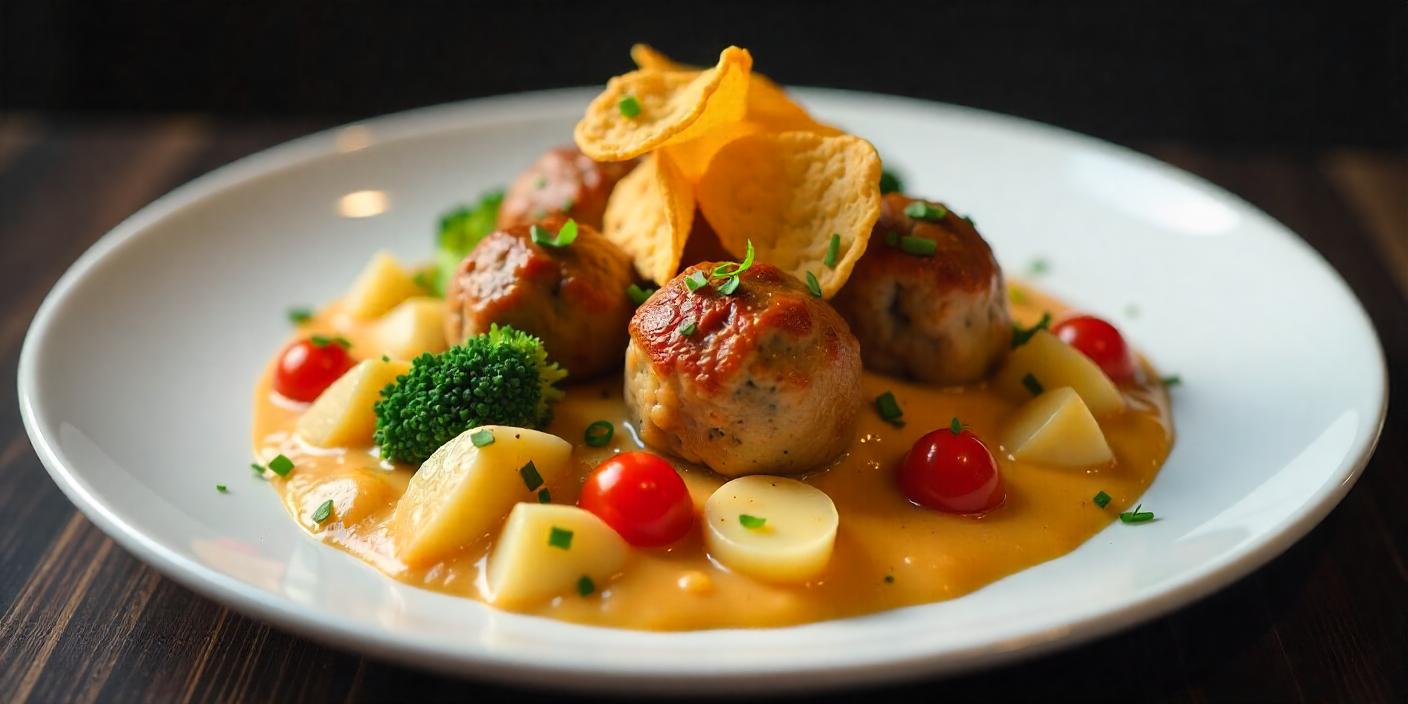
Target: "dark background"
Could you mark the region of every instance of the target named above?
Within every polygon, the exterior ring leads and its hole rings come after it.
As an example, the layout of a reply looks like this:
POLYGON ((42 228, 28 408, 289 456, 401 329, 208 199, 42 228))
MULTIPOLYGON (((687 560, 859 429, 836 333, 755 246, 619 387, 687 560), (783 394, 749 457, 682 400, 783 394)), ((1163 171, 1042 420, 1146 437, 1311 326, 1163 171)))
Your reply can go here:
POLYGON ((645 40, 691 62, 709 63, 730 42, 752 49, 758 70, 786 83, 851 88, 923 97, 1021 115, 1125 143, 1170 140, 1253 148, 1298 149, 1340 145, 1403 148, 1408 137, 1408 14, 1402 1, 1307 2, 1248 0, 1213 2, 967 0, 933 4, 866 2, 504 2, 496 3, 285 0, 281 2, 6 0, 0 13, 0 108, 48 111, 64 118, 84 111, 201 112, 242 119, 299 117, 314 123, 330 123, 461 98, 550 87, 596 84, 627 69, 630 43, 645 40))

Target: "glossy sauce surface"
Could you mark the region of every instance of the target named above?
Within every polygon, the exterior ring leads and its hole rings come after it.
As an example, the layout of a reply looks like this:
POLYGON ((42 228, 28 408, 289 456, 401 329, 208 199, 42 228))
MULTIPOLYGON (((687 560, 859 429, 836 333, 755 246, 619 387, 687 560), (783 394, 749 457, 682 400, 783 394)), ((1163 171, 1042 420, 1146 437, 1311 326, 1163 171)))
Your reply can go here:
MULTIPOLYGON (((668 549, 635 549, 623 572, 588 598, 565 594, 528 612, 581 623, 654 630, 779 626, 849 616, 960 596, 1007 575, 1070 552, 1132 506, 1157 473, 1174 441, 1167 396, 1152 369, 1143 367, 1138 382, 1121 388, 1131 409, 1100 422, 1117 460, 1111 467, 1087 471, 1014 462, 998 443, 1003 419, 1020 404, 979 385, 957 388, 933 388, 867 373, 862 381, 867 400, 891 390, 903 408, 905 425, 896 429, 868 408, 863 411, 851 449, 830 466, 802 478, 831 496, 841 517, 835 551, 823 575, 806 585, 772 585, 734 574, 708 559, 698 530, 668 549), (1005 504, 983 516, 950 515, 913 506, 899 491, 893 475, 901 457, 919 436, 947 425, 956 416, 989 445, 998 460, 1007 492, 1005 504), (1102 490, 1113 498, 1106 508, 1095 507, 1091 499, 1102 490)), ((294 460, 295 468, 285 479, 265 472, 293 518, 311 534, 358 557, 404 583, 480 600, 482 566, 494 537, 488 535, 453 558, 423 569, 408 569, 395 556, 386 525, 415 468, 381 462, 372 447, 313 449, 296 440, 292 431, 304 406, 277 398, 267 369, 254 391, 254 451, 261 464, 281 452, 294 460), (337 519, 319 526, 311 517, 318 504, 332 498, 337 519)), ((597 462, 615 452, 642 448, 626 421, 619 376, 598 382, 569 386, 549 431, 574 443, 577 480, 549 488, 556 503, 576 502, 582 478, 597 462), (592 449, 581 442, 585 427, 600 418, 613 422, 617 430, 610 446, 592 449)), ((364 326, 341 315, 334 304, 300 331, 342 334, 352 341, 354 357, 363 346, 364 326)), ((676 461, 698 509, 724 478, 676 461)), ((1062 306, 1026 290, 1013 305, 1014 318, 1028 325, 1045 310, 1059 314, 1062 306)))

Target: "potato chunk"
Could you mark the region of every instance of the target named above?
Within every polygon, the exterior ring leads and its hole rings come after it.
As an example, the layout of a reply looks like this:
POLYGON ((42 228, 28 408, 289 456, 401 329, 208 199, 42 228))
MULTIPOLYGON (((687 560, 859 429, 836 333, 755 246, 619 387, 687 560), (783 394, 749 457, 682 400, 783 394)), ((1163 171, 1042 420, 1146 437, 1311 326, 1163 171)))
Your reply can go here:
POLYGON ((830 559, 840 518, 833 503, 824 492, 797 480, 767 475, 751 475, 732 480, 719 487, 704 504, 705 538, 710 554, 731 570, 759 579, 774 582, 801 583, 820 574, 830 559))
POLYGON ((409 370, 409 362, 369 359, 359 363, 323 391, 298 421, 297 432, 306 442, 319 447, 339 447, 371 444, 375 426, 374 403, 378 400, 381 389, 409 370))
POLYGON ((442 446, 422 464, 399 501, 390 527, 400 560, 409 565, 431 564, 466 546, 483 539, 497 527, 516 502, 534 500, 542 484, 554 482, 570 471, 572 444, 553 435, 534 430, 504 426, 486 426, 468 430, 442 446))
POLYGON ((374 339, 381 352, 394 358, 411 360, 423 353, 438 353, 448 349, 445 334, 445 301, 436 298, 417 296, 405 300, 400 303, 376 323, 374 329, 374 339))
POLYGON ((1049 390, 1020 407, 1007 422, 1003 434, 1003 445, 1018 460, 1070 467, 1083 467, 1106 464, 1112 460, 1113 456, 1100 427, 1079 394, 1068 386, 1049 390))
POLYGON ((520 503, 514 507, 488 561, 487 574, 491 602, 497 605, 533 603, 566 594, 586 596, 598 590, 622 568, 629 554, 629 546, 618 534, 596 515, 575 506, 532 503, 520 503))
POLYGON ((1005 394, 1019 398, 1030 398, 1041 394, 1044 390, 1070 386, 1079 395, 1087 407, 1098 417, 1120 412, 1124 407, 1124 400, 1118 388, 1093 361, 1049 332, 1040 329, 1024 344, 1011 352, 993 379, 994 386, 1005 394))
POLYGON ((377 318, 408 298, 422 293, 421 287, 416 284, 412 275, 389 252, 381 251, 376 253, 361 272, 344 299, 345 310, 352 316, 363 319, 377 318))

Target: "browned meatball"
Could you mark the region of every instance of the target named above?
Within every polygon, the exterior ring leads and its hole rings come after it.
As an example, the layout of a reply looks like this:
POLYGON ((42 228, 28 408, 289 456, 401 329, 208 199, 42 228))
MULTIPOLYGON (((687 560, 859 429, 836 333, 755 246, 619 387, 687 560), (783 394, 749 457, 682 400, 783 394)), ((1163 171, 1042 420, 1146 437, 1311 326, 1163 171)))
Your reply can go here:
POLYGON ((741 276, 741 284, 732 295, 722 295, 713 284, 691 292, 684 281, 693 271, 709 272, 715 264, 705 263, 686 269, 643 304, 632 317, 626 360, 625 398, 643 441, 690 461, 699 462, 724 475, 800 473, 823 466, 844 451, 852 439, 861 399, 859 345, 844 321, 827 303, 810 295, 801 283, 775 267, 756 263, 741 276))
POLYGON ((601 229, 608 198, 616 183, 634 168, 636 161, 614 162, 597 162, 584 155, 574 145, 549 149, 516 179, 506 193, 498 214, 497 225, 501 228, 531 224, 551 214, 568 214, 579 222, 601 229))
POLYGON ((910 377, 936 384, 962 384, 982 379, 1008 351, 1012 330, 1002 272, 989 247, 970 222, 936 202, 927 219, 911 218, 904 211, 915 200, 894 193, 884 196, 881 213, 865 253, 832 303, 850 324, 859 340, 867 369, 910 377), (931 256, 920 256, 901 249, 900 238, 914 237, 935 242, 935 250, 931 256))
MULTIPOLYGON (((573 380, 587 379, 619 369, 626 344, 626 328, 634 307, 625 291, 635 280, 631 263, 619 249, 591 226, 579 224, 577 239, 569 246, 558 248, 538 246, 532 240, 528 224, 497 230, 482 239, 463 261, 447 285, 447 336, 452 344, 489 330, 491 324, 508 325, 541 337, 550 357, 568 370, 573 380)), ((548 231, 556 234, 568 218, 557 214, 538 224, 548 231)))

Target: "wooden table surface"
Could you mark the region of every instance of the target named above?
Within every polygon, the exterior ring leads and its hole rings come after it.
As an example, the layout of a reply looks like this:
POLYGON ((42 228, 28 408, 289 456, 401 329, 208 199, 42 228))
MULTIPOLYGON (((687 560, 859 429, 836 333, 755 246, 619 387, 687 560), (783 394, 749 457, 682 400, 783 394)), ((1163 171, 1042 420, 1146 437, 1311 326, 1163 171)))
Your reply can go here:
MULTIPOLYGON (((27 439, 13 401, 0 410, 0 701, 338 701, 495 699, 558 701, 559 695, 519 691, 432 675, 315 644, 229 611, 163 578, 119 548, 76 511, 46 475, 27 439)), ((955 679, 838 694, 837 699, 871 700, 916 694, 949 699, 1116 699, 1128 702, 1187 701, 1408 701, 1408 416, 1401 404, 1391 408, 1380 446, 1357 486, 1320 526, 1271 564, 1213 596, 1159 620, 1071 651, 955 679)), ((221 164, 319 127, 308 123, 228 123, 196 117, 129 118, 104 122, 51 121, 23 114, 0 116, 0 351, 3 355, 0 397, 15 399, 15 367, 24 333, 39 302, 66 267, 99 236, 158 195, 221 164)), ((1408 385, 1408 155, 1341 150, 1320 153, 1241 153, 1182 145, 1136 145, 1239 194, 1303 236, 1345 277, 1371 315, 1383 341, 1395 386, 1408 385)))

